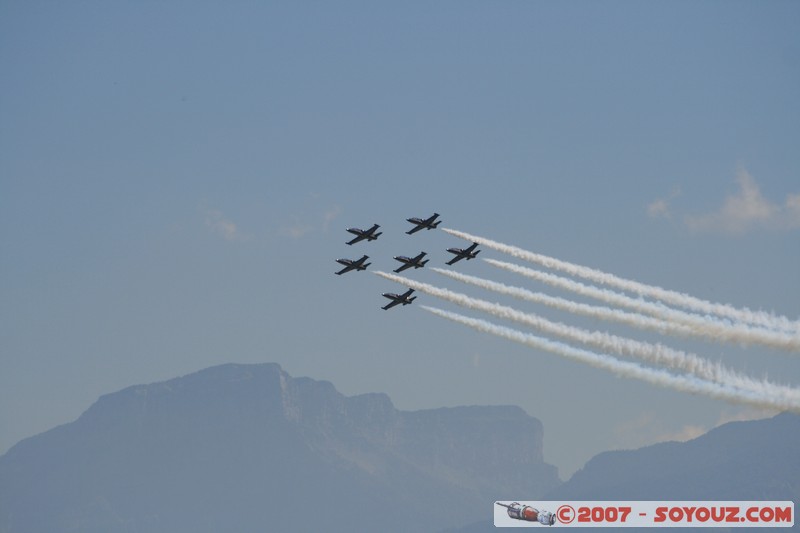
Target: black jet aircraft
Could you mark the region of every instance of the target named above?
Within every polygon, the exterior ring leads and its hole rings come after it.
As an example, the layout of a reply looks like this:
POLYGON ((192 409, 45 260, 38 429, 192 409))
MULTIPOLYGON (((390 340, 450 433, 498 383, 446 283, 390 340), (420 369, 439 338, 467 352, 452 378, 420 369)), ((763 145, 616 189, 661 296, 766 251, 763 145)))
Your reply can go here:
POLYGON ((407 305, 413 302, 417 296, 411 297, 410 296, 414 291, 414 289, 410 289, 404 293, 400 295, 393 293, 382 293, 383 296, 392 300, 390 303, 382 307, 382 309, 387 310, 395 306, 400 304, 407 305))
POLYGON ((446 263, 447 265, 451 265, 460 260, 465 259, 469 260, 475 258, 480 251, 481 250, 475 250, 479 244, 473 243, 471 246, 465 249, 457 248, 450 248, 446 250, 449 252, 455 254, 455 257, 446 263))
POLYGON ((434 222, 439 215, 438 213, 434 213, 434 214, 426 219, 421 219, 416 217, 408 218, 407 221, 415 225, 415 227, 405 233, 412 234, 422 229, 429 229, 427 230, 435 229, 439 225, 441 221, 434 222))
POLYGON ((394 259, 404 264, 398 268, 394 270, 395 273, 399 273, 409 268, 414 267, 415 269, 424 267, 429 260, 421 261, 426 254, 426 252, 422 252, 415 257, 411 258, 404 256, 395 256, 394 259))
POLYGON ((357 236, 347 243, 349 245, 359 242, 365 239, 372 241, 377 239, 382 233, 382 232, 375 233, 380 226, 378 224, 374 224, 370 229, 364 230, 357 228, 347 228, 346 232, 348 232, 353 234, 357 236))
POLYGON ((362 271, 367 269, 367 267, 372 263, 363 263, 368 259, 368 255, 363 255, 360 259, 356 260, 348 259, 338 259, 335 261, 341 264, 346 267, 335 274, 339 275, 354 270, 362 271))

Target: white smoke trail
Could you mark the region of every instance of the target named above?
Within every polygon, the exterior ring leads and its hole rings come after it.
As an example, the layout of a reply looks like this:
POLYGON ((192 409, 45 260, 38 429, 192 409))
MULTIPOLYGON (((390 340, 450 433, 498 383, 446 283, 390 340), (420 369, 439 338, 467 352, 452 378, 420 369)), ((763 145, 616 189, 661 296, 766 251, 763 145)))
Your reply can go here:
POLYGON ((426 311, 473 328, 479 331, 490 333, 534 348, 546 351, 599 368, 609 370, 620 376, 639 379, 660 386, 691 393, 702 394, 715 398, 737 403, 800 413, 800 403, 789 399, 772 397, 767 397, 754 391, 738 389, 727 385, 710 382, 693 376, 683 375, 675 375, 665 371, 643 367, 636 363, 618 360, 605 354, 599 354, 525 333, 489 322, 426 306, 420 306, 426 311))
POLYGON ((800 406, 800 390, 763 381, 758 381, 734 372, 697 356, 659 344, 652 344, 597 331, 592 332, 549 320, 534 314, 525 313, 506 306, 479 299, 393 274, 376 271, 376 274, 384 278, 467 308, 483 311, 496 317, 515 321, 529 326, 547 334, 592 346, 602 350, 633 357, 687 371, 706 379, 757 392, 763 395, 778 395, 788 398, 793 398, 800 406))
POLYGON ((458 281, 530 302, 577 314, 625 324, 641 329, 655 331, 662 334, 676 335, 686 337, 697 335, 691 327, 652 317, 602 306, 595 306, 577 302, 532 291, 519 287, 511 286, 458 272, 432 267, 432 271, 458 281))
POLYGON ((486 262, 492 265, 547 284, 551 286, 603 301, 609 304, 629 308, 639 313, 643 313, 687 326, 695 336, 699 336, 722 342, 737 343, 746 345, 757 344, 783 350, 796 352, 800 351, 800 332, 793 335, 777 331, 751 327, 740 323, 721 322, 710 317, 697 315, 670 308, 662 304, 638 299, 606 289, 583 284, 566 278, 501 261, 485 258, 486 262))
POLYGON ((546 268, 556 270, 600 284, 631 292, 704 313, 717 315, 736 321, 793 333, 800 333, 800 321, 793 321, 786 317, 762 311, 755 311, 745 308, 739 308, 726 304, 714 303, 686 294, 626 279, 591 268, 570 263, 485 238, 446 228, 441 228, 445 232, 466 240, 479 243, 493 249, 527 261, 536 263, 546 268))

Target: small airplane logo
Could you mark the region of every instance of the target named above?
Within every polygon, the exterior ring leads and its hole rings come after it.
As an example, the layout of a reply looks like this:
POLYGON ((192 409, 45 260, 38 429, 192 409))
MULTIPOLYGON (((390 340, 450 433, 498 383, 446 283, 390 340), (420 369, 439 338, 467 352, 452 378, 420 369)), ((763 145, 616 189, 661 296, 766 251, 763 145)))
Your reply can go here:
POLYGON ((460 260, 465 259, 469 260, 475 258, 480 251, 481 250, 475 250, 479 244, 473 243, 471 246, 465 249, 457 248, 450 248, 446 250, 449 252, 455 254, 455 257, 446 263, 447 265, 451 265, 460 260))
POLYGON ((416 217, 408 218, 407 221, 415 225, 415 227, 405 233, 412 234, 422 229, 429 229, 427 230, 435 229, 439 225, 441 221, 434 222, 439 215, 438 213, 434 213, 434 214, 426 219, 421 219, 416 217))
POLYGON ((357 228, 347 228, 346 232, 348 232, 353 234, 357 236, 346 244, 351 245, 366 239, 370 241, 376 240, 382 233, 382 232, 375 233, 380 226, 378 224, 374 224, 370 229, 364 230, 357 228))
POLYGON ((368 255, 363 255, 360 259, 356 260, 348 259, 337 259, 336 262, 346 267, 335 273, 338 275, 354 270, 360 271, 368 269, 366 268, 372 264, 364 262, 368 259, 368 255))
POLYGON ((415 257, 411 258, 404 256, 395 256, 394 259, 403 263, 400 267, 394 270, 395 273, 399 273, 407 269, 412 267, 416 269, 424 267, 429 260, 422 261, 426 254, 426 252, 422 252, 415 257))
POLYGON ((537 509, 533 507, 514 502, 510 504, 506 504, 499 502, 494 502, 498 505, 506 508, 508 516, 513 519, 531 522, 537 522, 543 525, 551 526, 555 524, 556 518, 555 514, 548 511, 537 509))
POLYGON ((383 293, 382 295, 387 298, 393 301, 381 308, 387 310, 395 306, 400 304, 407 305, 413 302, 417 296, 411 297, 410 296, 414 291, 414 289, 410 289, 404 293, 400 295, 393 293, 383 293))

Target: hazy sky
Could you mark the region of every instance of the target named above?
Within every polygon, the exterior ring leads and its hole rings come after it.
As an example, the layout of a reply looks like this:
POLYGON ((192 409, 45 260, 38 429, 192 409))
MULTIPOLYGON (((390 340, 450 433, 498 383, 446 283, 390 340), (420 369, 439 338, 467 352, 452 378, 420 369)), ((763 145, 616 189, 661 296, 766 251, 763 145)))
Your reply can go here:
MULTIPOLYGON (((331 380, 342 393, 387 392, 400 410, 476 404, 518 404, 545 424, 545 458, 567 476, 598 451, 696 435, 726 420, 767 414, 716 400, 662 389, 540 352, 434 317, 414 305, 383 312, 380 293, 404 289, 365 271, 336 277, 336 258, 368 254, 377 270, 397 267, 391 256, 429 251, 432 267, 450 258, 444 248, 468 244, 436 230, 408 236, 406 218, 441 212, 443 225, 703 298, 800 316, 800 4, 796 2, 182 2, 4 2, 0 3, 0 442, 0 454, 19 440, 77 418, 99 395, 229 362, 277 362, 292 375, 331 380), (365 227, 379 222, 385 234, 376 242, 347 246, 345 227, 365 227)), ((491 295, 423 270, 409 274, 417 279, 581 326, 664 343, 724 362, 750 374, 800 385, 799 356, 764 349, 660 337, 491 295)), ((572 298, 477 260, 457 263, 455 270, 572 298)), ((415 301, 484 318, 426 295, 415 301)), ((510 259, 487 249, 479 257, 510 259)))

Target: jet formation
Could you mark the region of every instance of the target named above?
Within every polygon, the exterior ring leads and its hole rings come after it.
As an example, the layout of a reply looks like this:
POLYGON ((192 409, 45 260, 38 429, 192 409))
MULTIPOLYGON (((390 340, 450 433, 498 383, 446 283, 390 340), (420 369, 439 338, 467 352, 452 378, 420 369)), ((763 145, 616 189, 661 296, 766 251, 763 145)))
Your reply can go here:
MULTIPOLYGON (((392 258, 403 264, 393 271, 399 273, 411 268, 423 268, 430 260, 425 258, 428 252, 422 251, 417 255, 413 257, 399 255, 392 258)), ((374 223, 369 229, 347 228, 347 232, 356 236, 345 244, 352 245, 365 240, 368 242, 376 240, 383 233, 377 231, 381 226, 374 223)), ((431 230, 437 228, 441 222, 438 212, 426 218, 411 217, 405 220, 414 226, 406 234, 413 234, 423 229, 431 230)), ((341 275, 354 270, 359 271, 366 270, 372 263, 366 263, 368 256, 364 255, 358 259, 340 258, 335 261, 345 267, 334 273, 341 275)), ((477 250, 478 243, 474 243, 467 248, 448 248, 447 251, 456 255, 445 264, 452 265, 462 259, 474 259, 481 250, 477 250)), ((404 294, 387 293, 381 294, 392 301, 381 308, 387 310, 398 305, 408 305, 415 300, 417 296, 411 296, 413 289, 408 289, 404 294)))

